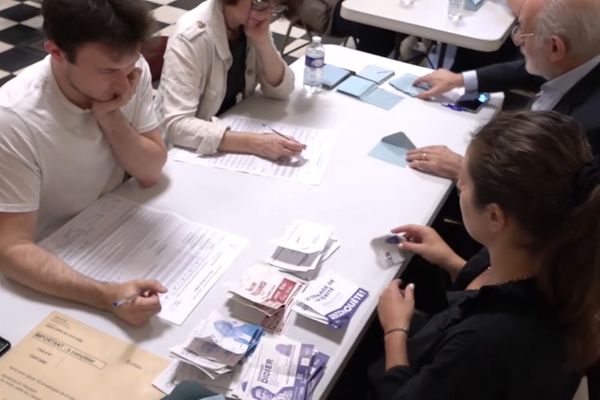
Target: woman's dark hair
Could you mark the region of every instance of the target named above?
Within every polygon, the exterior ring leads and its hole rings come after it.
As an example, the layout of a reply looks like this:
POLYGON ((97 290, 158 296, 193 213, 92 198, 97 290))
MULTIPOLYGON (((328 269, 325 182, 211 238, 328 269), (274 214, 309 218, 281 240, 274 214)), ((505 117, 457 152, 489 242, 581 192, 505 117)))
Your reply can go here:
POLYGON ((59 48, 64 51, 69 62, 75 63, 78 47, 88 43, 101 43, 123 53, 134 51, 150 37, 153 27, 153 20, 143 0, 44 0, 42 4, 43 28, 47 38, 54 41, 59 48))
POLYGON ((570 359, 579 367, 589 366, 600 357, 600 216, 600 171, 592 163, 592 154, 583 129, 574 119, 554 112, 523 112, 501 114, 489 123, 474 137, 470 146, 467 168, 473 182, 475 203, 480 208, 491 203, 497 204, 517 221, 527 236, 522 245, 541 258, 542 262, 535 279, 567 330, 570 359))

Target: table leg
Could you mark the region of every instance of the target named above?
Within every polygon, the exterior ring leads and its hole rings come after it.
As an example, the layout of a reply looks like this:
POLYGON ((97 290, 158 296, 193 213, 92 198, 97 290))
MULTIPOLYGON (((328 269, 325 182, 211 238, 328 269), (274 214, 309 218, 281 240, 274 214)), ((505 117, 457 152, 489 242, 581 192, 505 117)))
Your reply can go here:
POLYGON ((438 59, 438 63, 437 68, 443 68, 443 66, 445 58, 447 48, 447 44, 445 43, 441 43, 440 45, 440 49, 438 59))

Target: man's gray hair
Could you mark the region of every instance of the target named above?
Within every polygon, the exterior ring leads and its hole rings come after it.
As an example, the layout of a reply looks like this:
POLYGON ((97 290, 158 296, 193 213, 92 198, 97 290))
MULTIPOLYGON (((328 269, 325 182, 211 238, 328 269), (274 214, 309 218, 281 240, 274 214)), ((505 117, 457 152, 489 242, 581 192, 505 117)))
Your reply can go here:
POLYGON ((537 19, 535 34, 541 37, 548 37, 554 35, 558 36, 565 41, 570 56, 580 58, 590 58, 596 55, 600 54, 600 0, 546 0, 546 1, 537 19))

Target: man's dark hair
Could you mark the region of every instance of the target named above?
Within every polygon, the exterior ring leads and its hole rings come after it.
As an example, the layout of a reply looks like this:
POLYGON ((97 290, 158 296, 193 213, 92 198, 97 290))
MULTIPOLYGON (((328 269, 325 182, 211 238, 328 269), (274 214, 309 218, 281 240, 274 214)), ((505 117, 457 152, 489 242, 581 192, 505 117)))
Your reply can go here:
POLYGON ((123 53, 133 51, 150 37, 153 27, 153 20, 143 0, 43 0, 42 5, 42 14, 44 19, 43 28, 47 38, 54 41, 59 48, 64 51, 69 62, 74 63, 76 58, 78 47, 88 43, 101 43, 123 53))

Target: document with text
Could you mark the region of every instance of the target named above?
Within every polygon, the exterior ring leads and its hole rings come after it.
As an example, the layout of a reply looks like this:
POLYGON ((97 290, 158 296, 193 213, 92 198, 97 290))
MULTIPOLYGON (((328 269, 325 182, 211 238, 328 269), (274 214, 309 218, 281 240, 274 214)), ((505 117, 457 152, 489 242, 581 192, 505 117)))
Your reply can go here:
POLYGON ((275 132, 294 139, 306 145, 306 149, 302 152, 301 156, 293 159, 285 159, 278 161, 273 161, 253 155, 232 153, 221 153, 213 155, 200 155, 190 150, 175 148, 170 150, 170 157, 177 161, 197 164, 280 179, 291 180, 314 185, 319 185, 322 178, 333 146, 335 135, 333 131, 310 128, 242 117, 227 117, 223 120, 228 123, 232 131, 249 132, 264 134, 275 132))
POLYGON ((140 400, 158 400, 164 396, 152 386, 152 381, 168 366, 169 361, 144 350, 132 343, 123 341, 99 331, 66 315, 53 312, 19 342, 16 346, 0 359, 0 400, 98 400, 117 399, 140 400))
POLYGON ((223 273, 247 244, 248 240, 195 223, 168 212, 162 212, 141 206, 115 195, 105 195, 40 243, 42 247, 55 254, 80 273, 95 279, 108 282, 122 282, 134 279, 156 279, 169 290, 161 297, 162 310, 159 315, 162 319, 181 325, 223 273))

